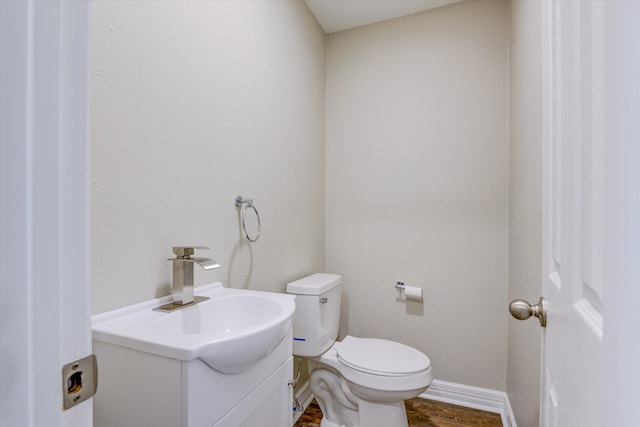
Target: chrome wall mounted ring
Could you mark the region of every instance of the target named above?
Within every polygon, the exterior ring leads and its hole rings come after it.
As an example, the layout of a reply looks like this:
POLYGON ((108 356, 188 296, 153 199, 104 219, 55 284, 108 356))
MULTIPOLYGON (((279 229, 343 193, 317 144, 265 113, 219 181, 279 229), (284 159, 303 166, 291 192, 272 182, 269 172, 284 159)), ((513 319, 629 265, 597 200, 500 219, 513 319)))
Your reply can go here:
POLYGON ((261 231, 261 227, 260 216, 256 208, 253 204, 253 199, 246 199, 241 196, 236 196, 235 203, 236 207, 241 207, 241 220, 242 228, 244 232, 246 239, 251 242, 255 242, 259 239, 261 231), (246 212, 248 208, 252 208, 254 211, 256 216, 258 228, 256 235, 253 238, 250 236, 246 226, 246 212))
POLYGON ((258 212, 256 208, 253 204, 245 204, 242 209, 242 227, 244 231, 246 239, 251 242, 255 242, 259 239, 261 231, 261 226, 260 217, 258 212), (256 235, 252 238, 247 231, 245 219, 247 208, 251 208, 254 210, 257 220, 258 229, 256 235))

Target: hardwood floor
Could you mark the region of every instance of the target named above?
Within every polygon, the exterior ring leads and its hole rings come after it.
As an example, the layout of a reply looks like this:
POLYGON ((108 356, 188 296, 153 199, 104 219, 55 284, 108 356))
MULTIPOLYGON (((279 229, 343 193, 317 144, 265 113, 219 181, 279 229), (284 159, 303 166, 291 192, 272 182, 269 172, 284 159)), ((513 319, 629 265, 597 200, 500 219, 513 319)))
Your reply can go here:
POLYGON ((501 418, 499 414, 488 412, 441 402, 416 398, 405 402, 410 427, 468 427, 472 426, 493 427, 502 427, 501 418))
MULTIPOLYGON (((409 424, 409 427, 470 427, 474 426, 489 427, 502 427, 501 419, 499 414, 492 413, 459 406, 445 403, 416 398, 405 402, 409 424)), ((322 414, 319 407, 314 399, 293 427, 319 427, 322 418, 322 414)), ((385 427, 383 426, 364 426, 367 427, 385 427)))

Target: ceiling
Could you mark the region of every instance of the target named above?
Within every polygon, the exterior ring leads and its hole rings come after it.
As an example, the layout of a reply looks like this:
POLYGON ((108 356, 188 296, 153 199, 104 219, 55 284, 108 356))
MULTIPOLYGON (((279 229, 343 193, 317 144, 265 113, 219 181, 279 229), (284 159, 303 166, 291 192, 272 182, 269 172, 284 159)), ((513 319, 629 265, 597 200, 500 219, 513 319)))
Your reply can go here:
POLYGON ((457 2, 462 0, 304 0, 326 33, 330 33, 395 18, 457 2))

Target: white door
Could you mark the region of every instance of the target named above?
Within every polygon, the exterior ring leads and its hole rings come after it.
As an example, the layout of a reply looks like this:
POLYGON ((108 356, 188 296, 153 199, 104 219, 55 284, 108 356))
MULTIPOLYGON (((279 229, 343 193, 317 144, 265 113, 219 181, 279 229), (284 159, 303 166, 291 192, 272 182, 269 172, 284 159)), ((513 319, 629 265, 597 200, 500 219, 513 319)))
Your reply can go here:
POLYGON ((542 292, 548 303, 548 327, 544 330, 541 411, 541 425, 550 427, 602 426, 603 296, 604 289, 602 248, 603 238, 602 186, 603 182, 601 73, 602 67, 599 4, 588 2, 570 2, 558 0, 549 2, 542 21, 546 23, 544 45, 543 144, 543 276, 542 292))
POLYGON ((92 408, 89 394, 91 374, 83 363, 65 375, 62 366, 91 354, 89 298, 89 243, 88 142, 87 135, 88 3, 56 0, 44 1, 0 1, 0 203, 0 427, 63 427, 92 425, 92 408), (79 403, 63 411, 63 396, 79 403))
POLYGON ((541 425, 546 427, 637 426, 638 421, 640 344, 640 322, 637 313, 640 261, 640 127, 639 76, 640 2, 550 0, 543 3, 544 42, 543 63, 544 86, 543 103, 544 144, 543 171, 543 294, 548 304, 547 326, 544 330, 541 402, 541 425), (628 299, 636 301, 632 311, 622 312, 628 299), (620 169, 629 173, 620 177, 620 169))

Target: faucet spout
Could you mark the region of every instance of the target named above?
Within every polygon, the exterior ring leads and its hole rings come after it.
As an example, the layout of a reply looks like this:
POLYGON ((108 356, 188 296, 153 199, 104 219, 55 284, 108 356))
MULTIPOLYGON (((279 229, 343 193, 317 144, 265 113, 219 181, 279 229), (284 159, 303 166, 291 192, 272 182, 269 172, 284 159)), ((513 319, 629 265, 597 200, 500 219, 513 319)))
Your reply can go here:
POLYGON ((193 261, 195 263, 199 265, 206 271, 214 269, 220 268, 220 266, 217 262, 213 260, 208 258, 196 257, 190 257, 189 259, 193 261))
POLYGON ((191 257, 196 249, 208 249, 207 247, 195 246, 190 247, 174 247, 173 251, 178 257, 169 259, 173 264, 172 302, 157 308, 153 310, 169 312, 209 299, 206 297, 194 297, 194 291, 193 268, 194 264, 200 265, 205 270, 210 270, 220 268, 220 265, 212 259, 199 257, 191 257))

